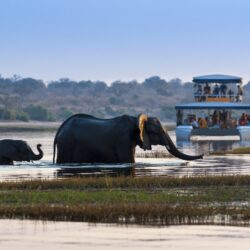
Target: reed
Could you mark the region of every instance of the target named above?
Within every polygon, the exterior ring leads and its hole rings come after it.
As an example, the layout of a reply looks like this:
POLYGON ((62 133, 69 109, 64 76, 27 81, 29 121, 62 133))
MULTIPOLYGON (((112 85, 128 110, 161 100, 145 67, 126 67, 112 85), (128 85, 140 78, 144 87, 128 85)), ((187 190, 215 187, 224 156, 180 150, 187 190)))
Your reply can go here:
POLYGON ((248 192, 250 185, 250 176, 209 176, 207 177, 187 177, 183 178, 169 177, 119 177, 115 178, 109 177, 102 177, 78 178, 51 180, 36 180, 16 182, 0 182, 0 218, 13 218, 72 221, 146 224, 155 225, 188 224, 214 224, 237 225, 250 225, 250 193, 248 192))
POLYGON ((154 204, 156 205, 134 204, 87 204, 87 205, 67 207, 69 206, 52 205, 39 205, 17 206, 13 207, 3 206, 0 207, 0 218, 7 218, 36 219, 43 220, 66 221, 83 221, 109 223, 125 223, 158 225, 205 224, 238 225, 250 225, 250 208, 248 207, 243 209, 222 207, 199 207, 191 205, 180 205, 176 206, 162 205, 154 204))
POLYGON ((234 154, 250 154, 250 147, 238 147, 240 148, 236 148, 232 150, 226 151, 221 151, 213 152, 210 154, 215 155, 219 155, 234 154))
POLYGON ((129 188, 138 189, 158 189, 184 187, 191 187, 214 186, 224 186, 222 185, 231 186, 241 186, 250 185, 250 175, 222 175, 220 176, 208 176, 186 177, 161 177, 157 176, 141 177, 128 177, 124 176, 112 177, 105 176, 99 177, 84 177, 86 178, 75 177, 62 179, 44 180, 13 181, 4 181, 0 182, 0 190, 4 190, 17 189, 22 190, 26 189, 31 190, 64 189, 75 189, 82 190, 91 189, 114 188, 131 189, 129 188))

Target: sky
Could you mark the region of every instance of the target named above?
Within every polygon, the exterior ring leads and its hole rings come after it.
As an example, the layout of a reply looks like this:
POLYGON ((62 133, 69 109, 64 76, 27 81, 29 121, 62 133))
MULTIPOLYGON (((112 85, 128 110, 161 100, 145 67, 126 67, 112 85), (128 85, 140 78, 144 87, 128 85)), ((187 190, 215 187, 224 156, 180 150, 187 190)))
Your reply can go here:
POLYGON ((185 81, 191 81, 193 76, 212 74, 229 74, 243 77, 245 83, 250 81, 250 0, 245 0, 0 0, 0 74, 4 77, 10 77, 15 74, 25 77, 31 77, 48 81, 55 80, 66 77, 75 80, 102 80, 108 83, 118 80, 126 81, 135 80, 142 81, 146 78, 157 75, 167 80, 179 78, 185 81))

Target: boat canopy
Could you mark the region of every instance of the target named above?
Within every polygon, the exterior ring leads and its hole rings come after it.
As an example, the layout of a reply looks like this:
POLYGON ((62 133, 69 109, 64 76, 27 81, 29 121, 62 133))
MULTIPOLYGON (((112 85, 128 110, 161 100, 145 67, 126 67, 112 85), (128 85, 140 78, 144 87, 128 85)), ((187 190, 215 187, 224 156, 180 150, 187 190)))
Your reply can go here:
POLYGON ((196 83, 204 84, 209 83, 223 83, 228 84, 233 83, 237 84, 238 83, 242 83, 242 79, 241 77, 226 75, 214 74, 216 75, 208 75, 193 77, 193 82, 196 83))
POLYGON ((191 109, 189 110, 196 109, 204 109, 202 110, 211 109, 223 109, 240 110, 244 110, 249 109, 250 111, 250 104, 239 103, 221 102, 194 102, 196 103, 183 104, 177 105, 176 104, 175 109, 179 110, 179 109, 183 110, 184 109, 191 109))

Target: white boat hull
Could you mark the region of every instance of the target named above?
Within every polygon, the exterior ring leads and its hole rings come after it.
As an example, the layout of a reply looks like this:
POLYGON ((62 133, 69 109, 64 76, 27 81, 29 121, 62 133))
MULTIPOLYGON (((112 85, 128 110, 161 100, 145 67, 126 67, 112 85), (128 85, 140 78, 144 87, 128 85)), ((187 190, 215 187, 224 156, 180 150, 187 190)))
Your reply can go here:
POLYGON ((191 126, 186 125, 176 126, 176 140, 179 141, 239 141, 250 140, 250 126, 238 126, 237 128, 233 129, 222 129, 218 128, 200 129, 195 129, 191 126))

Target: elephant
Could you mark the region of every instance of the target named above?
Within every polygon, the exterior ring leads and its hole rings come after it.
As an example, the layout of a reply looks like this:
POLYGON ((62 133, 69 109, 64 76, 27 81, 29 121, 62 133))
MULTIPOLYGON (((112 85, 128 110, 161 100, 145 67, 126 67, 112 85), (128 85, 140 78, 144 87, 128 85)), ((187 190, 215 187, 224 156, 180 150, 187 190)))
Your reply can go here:
POLYGON ((57 150, 56 164, 77 163, 135 163, 135 148, 138 144, 143 150, 150 150, 152 145, 164 145, 172 155, 185 160, 190 160, 201 159, 204 155, 193 156, 187 155, 181 152, 177 149, 167 133, 164 130, 160 122, 157 118, 141 114, 137 117, 125 115, 109 119, 102 119, 86 114, 75 114, 65 120, 57 130, 54 140, 53 151, 53 163, 55 163, 56 148, 57 150))
POLYGON ((29 162, 35 160, 40 160, 43 156, 43 152, 41 149, 41 144, 38 144, 37 147, 39 154, 37 155, 33 152, 31 148, 26 141, 22 140, 4 139, 0 141, 0 165, 13 165, 14 160, 15 161, 27 161, 29 162))

